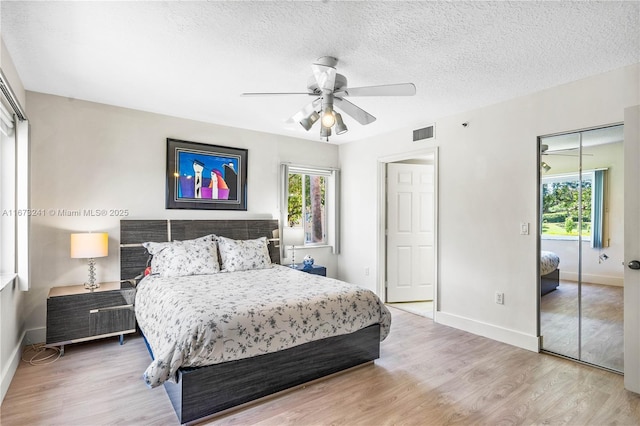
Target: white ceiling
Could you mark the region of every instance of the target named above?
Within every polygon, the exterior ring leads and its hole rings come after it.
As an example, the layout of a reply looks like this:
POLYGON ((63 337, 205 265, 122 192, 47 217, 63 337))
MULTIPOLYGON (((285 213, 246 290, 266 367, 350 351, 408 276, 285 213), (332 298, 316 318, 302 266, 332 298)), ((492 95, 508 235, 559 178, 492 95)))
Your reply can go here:
POLYGON ((27 90, 52 94, 266 132, 319 140, 318 123, 308 133, 300 126, 290 129, 283 122, 311 100, 305 96, 256 98, 239 96, 243 92, 305 91, 311 63, 321 56, 330 55, 339 58, 338 72, 348 77, 350 87, 409 82, 416 83, 416 97, 352 97, 348 99, 379 119, 365 127, 344 116, 350 132, 331 138, 332 144, 356 140, 402 128, 412 129, 425 126, 444 116, 466 111, 640 62, 640 1, 568 2, 485 2, 479 1, 423 2, 254 1, 234 2, 139 1, 127 2, 32 2, 0 1, 0 27, 3 39, 27 90))

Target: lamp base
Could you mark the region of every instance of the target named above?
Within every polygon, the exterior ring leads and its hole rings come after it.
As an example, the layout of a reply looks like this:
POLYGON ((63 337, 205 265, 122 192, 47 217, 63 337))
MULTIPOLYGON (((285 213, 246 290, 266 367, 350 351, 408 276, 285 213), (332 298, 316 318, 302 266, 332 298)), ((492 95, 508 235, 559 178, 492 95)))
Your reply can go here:
POLYGON ((85 282, 84 284, 84 288, 92 291, 95 289, 100 287, 100 284, 98 283, 89 283, 85 282))
POLYGON ((99 283, 95 283, 95 259, 93 258, 89 258, 88 262, 89 266, 89 281, 84 283, 84 288, 92 291, 95 289, 100 287, 99 283))

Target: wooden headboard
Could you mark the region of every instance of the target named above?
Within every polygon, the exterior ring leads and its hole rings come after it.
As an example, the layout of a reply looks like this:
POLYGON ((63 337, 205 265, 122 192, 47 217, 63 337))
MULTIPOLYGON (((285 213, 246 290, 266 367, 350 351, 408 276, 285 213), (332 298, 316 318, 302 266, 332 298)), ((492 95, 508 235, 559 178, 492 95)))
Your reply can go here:
POLYGON ((269 220, 120 220, 120 274, 121 280, 130 280, 144 272, 149 255, 141 243, 148 242, 162 242, 188 240, 211 234, 240 240, 266 237, 269 241, 268 247, 272 263, 280 263, 279 239, 273 237, 273 231, 279 229, 277 220, 267 219, 269 220))

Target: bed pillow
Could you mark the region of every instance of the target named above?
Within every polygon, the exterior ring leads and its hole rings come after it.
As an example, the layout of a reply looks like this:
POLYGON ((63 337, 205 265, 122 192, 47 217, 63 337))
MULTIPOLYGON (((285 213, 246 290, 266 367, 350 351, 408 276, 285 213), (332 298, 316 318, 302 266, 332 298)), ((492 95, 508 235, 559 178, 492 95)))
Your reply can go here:
POLYGON ((151 265, 152 274, 164 277, 173 277, 193 275, 212 274, 219 272, 220 268, 218 263, 215 236, 210 235, 196 239, 190 240, 158 243, 154 242, 143 243, 143 245, 152 256, 151 265))
POLYGON ((229 272, 258 269, 264 269, 271 266, 271 262, 267 245, 268 244, 266 236, 251 240, 236 240, 223 237, 218 237, 218 246, 222 263, 222 270, 229 272))
POLYGON ((210 234, 208 235, 188 240, 184 240, 178 241, 180 240, 174 240, 174 242, 191 243, 208 243, 213 241, 217 241, 218 237, 214 234, 210 234))

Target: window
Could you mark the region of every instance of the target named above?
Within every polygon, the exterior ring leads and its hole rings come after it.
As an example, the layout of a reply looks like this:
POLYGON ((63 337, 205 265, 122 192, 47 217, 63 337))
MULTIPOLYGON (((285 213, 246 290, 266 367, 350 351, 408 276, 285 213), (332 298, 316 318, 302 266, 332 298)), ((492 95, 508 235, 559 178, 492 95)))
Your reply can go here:
MULTIPOLYGON (((331 245, 334 249, 334 253, 338 253, 337 234, 337 200, 339 171, 333 169, 282 165, 283 184, 282 205, 282 222, 284 227, 300 231, 302 242, 305 246, 322 245, 331 245)), ((291 242, 284 241, 285 245, 291 245, 291 242)))
POLYGON ((326 177, 321 175, 314 174, 294 173, 290 171, 288 175, 288 182, 289 186, 288 197, 288 201, 287 222, 289 227, 302 227, 304 234, 304 244, 326 244, 326 177))
POLYGON ((16 182, 15 175, 15 134, 13 117, 8 113, 4 107, 0 105, 0 224, 0 272, 5 276, 11 276, 16 273, 15 256, 15 235, 16 227, 15 202, 15 186, 16 182))
POLYGON ((542 237, 548 239, 577 239, 580 235, 583 240, 592 240, 592 246, 597 248, 602 247, 602 220, 604 208, 603 202, 604 176, 604 170, 582 172, 582 181, 581 186, 579 173, 549 176, 542 179, 542 237), (580 201, 580 186, 582 187, 582 197, 580 201))
POLYGON ((0 68, 0 90, 1 94, 0 111, 0 267, 3 279, 1 283, 3 286, 9 282, 5 277, 15 278, 21 291, 28 291, 30 286, 29 271, 29 231, 31 211, 29 205, 29 125, 26 115, 10 86, 4 74, 0 68))

